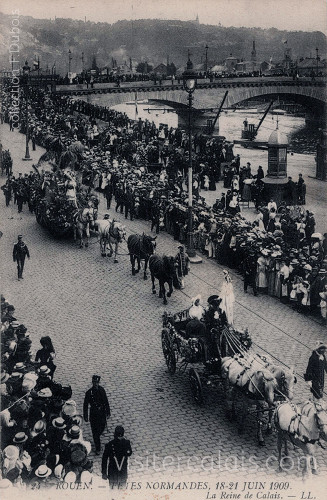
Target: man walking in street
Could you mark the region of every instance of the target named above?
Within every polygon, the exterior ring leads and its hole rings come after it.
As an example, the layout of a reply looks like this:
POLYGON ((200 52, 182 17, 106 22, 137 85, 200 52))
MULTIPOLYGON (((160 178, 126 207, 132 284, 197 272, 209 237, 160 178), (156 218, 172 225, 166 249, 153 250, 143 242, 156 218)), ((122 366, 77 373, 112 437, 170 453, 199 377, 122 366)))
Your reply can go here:
POLYGON ((257 270, 257 260, 254 249, 250 249, 243 263, 244 279, 244 292, 247 293, 247 289, 250 285, 253 289, 254 295, 257 296, 256 278, 257 270))
POLYGON ((4 193, 6 202, 6 206, 8 207, 10 203, 12 196, 12 186, 10 178, 9 180, 8 178, 6 182, 1 188, 4 193))
POLYGON ((106 444, 102 460, 102 479, 109 479, 109 483, 111 487, 117 486, 115 487, 121 488, 126 486, 128 470, 128 459, 132 454, 132 448, 129 440, 125 439, 124 434, 124 428, 120 425, 115 428, 114 439, 110 441, 106 444))
POLYGON ((178 248, 179 251, 175 257, 175 265, 179 283, 181 289, 184 289, 185 286, 184 281, 184 277, 189 274, 188 273, 190 269, 190 265, 188 256, 186 255, 185 250, 183 245, 180 245, 178 248))
POLYGON ((106 427, 106 419, 110 417, 110 407, 106 393, 103 387, 99 385, 100 379, 101 377, 97 375, 93 375, 92 380, 92 387, 86 392, 84 401, 83 412, 85 422, 91 421, 90 422, 96 453, 99 456, 101 448, 100 438, 106 427), (90 413, 89 410, 89 405, 90 407, 90 413))
POLYGON ((308 384, 315 400, 319 400, 323 398, 324 392, 324 388, 325 372, 327 372, 327 366, 326 353, 327 347, 326 343, 322 342, 318 342, 316 350, 313 351, 311 356, 310 356, 306 372, 304 375, 304 379, 308 384))
POLYGON ((30 256, 28 248, 22 239, 22 235, 18 235, 18 242, 14 245, 13 252, 13 261, 18 263, 17 264, 18 274, 18 278, 19 282, 23 277, 23 272, 26 255, 29 259, 31 257, 30 256))

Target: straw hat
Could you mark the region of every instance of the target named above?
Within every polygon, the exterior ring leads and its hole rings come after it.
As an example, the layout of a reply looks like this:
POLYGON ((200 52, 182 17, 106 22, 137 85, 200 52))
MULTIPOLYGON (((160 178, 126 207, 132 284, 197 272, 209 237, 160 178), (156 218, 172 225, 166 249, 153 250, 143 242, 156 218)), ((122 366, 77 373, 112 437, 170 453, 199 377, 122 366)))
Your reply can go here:
POLYGON ((56 418, 52 420, 52 425, 58 429, 65 429, 66 427, 65 420, 63 418, 59 417, 56 418))
POLYGON ((37 370, 40 376, 44 376, 49 374, 50 372, 50 368, 49 370, 48 366, 44 365, 42 366, 37 370))
POLYGON ((28 437, 24 432, 20 432, 14 435, 13 442, 17 444, 22 444, 27 441, 28 437))
POLYGON ((52 472, 50 468, 46 465, 41 465, 36 469, 35 474, 36 476, 40 478, 45 478, 51 475, 52 472))

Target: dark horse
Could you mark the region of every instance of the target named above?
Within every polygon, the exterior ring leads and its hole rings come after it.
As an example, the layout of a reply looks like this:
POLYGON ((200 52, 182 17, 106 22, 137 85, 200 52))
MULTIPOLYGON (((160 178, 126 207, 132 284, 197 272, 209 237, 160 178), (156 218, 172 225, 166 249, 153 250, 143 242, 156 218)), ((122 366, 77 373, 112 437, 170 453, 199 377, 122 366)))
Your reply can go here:
POLYGON ((157 278, 159 282, 159 298, 163 297, 163 303, 167 304, 165 285, 165 283, 168 283, 169 289, 167 296, 170 297, 173 291, 173 284, 175 288, 179 288, 175 265, 174 257, 170 256, 165 256, 151 255, 149 259, 149 267, 151 275, 152 283, 152 291, 154 295, 156 293, 154 280, 157 278))
POLYGON ((130 255, 130 259, 132 266, 132 274, 133 276, 140 271, 141 260, 144 260, 144 280, 148 279, 147 278, 147 267, 150 256, 153 254, 156 246, 156 236, 154 238, 143 233, 142 236, 137 234, 133 234, 129 236, 127 242, 128 250, 130 255), (136 260, 139 268, 135 269, 135 262, 136 260))

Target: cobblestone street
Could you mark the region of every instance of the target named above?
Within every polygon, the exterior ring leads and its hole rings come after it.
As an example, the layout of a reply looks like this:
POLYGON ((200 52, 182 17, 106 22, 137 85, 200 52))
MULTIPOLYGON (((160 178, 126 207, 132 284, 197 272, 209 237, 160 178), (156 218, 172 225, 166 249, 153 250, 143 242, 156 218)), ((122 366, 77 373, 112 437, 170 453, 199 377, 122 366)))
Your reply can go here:
MULTIPOLYGON (((266 438, 266 447, 257 447, 256 424, 253 414, 249 416, 244 434, 238 435, 236 423, 227 421, 222 390, 214 387, 205 391, 205 404, 200 408, 192 401, 187 372, 169 376, 161 348, 161 317, 165 309, 176 312, 191 305, 191 298, 200 293, 204 303, 208 296, 219 292, 223 278, 222 267, 215 262, 204 258, 202 265, 193 266, 186 280, 185 291, 174 291, 165 308, 158 296, 151 293, 151 280, 145 281, 141 272, 133 278, 125 241, 120 247, 119 264, 114 264, 112 259, 101 257, 98 241, 93 235, 89 249, 81 249, 71 240, 55 240, 37 223, 34 214, 29 214, 27 204, 20 215, 13 203, 6 209, 4 195, 0 197, 1 214, 1 270, 2 294, 16 307, 15 316, 28 327, 35 352, 38 348, 41 335, 50 335, 57 353, 55 378, 63 384, 72 384, 73 398, 77 403, 81 413, 85 391, 90 387, 92 374, 98 373, 109 398, 112 414, 108 422, 108 429, 102 439, 102 445, 110 438, 116 425, 122 424, 132 444, 134 454, 131 458, 130 479, 137 481, 152 475, 152 481, 162 477, 170 479, 176 474, 181 478, 191 474, 187 457, 193 457, 199 480, 222 478, 227 468, 235 465, 239 480, 254 471, 248 457, 253 456, 258 467, 258 477, 268 477, 271 481, 276 475, 277 461, 272 459, 270 471, 265 465, 266 460, 277 453, 275 432, 266 438), (26 262, 23 281, 17 281, 15 264, 12 259, 12 248, 18 234, 22 234, 32 257, 26 262), (163 466, 164 457, 173 457, 175 466, 163 466), (175 467, 179 456, 180 470, 175 467), (158 461, 152 463, 154 452, 158 461)), ((248 328, 257 352, 265 352, 289 366, 295 363, 297 381, 294 402, 303 401, 311 395, 303 379, 308 359, 318 340, 326 340, 326 330, 317 322, 296 312, 270 297, 262 295, 258 297, 243 293, 243 283, 240 276, 231 271, 236 299, 234 314, 236 327, 248 328)), ((15 132, 10 134, 8 125, 1 125, 2 146, 12 152, 14 173, 30 171, 32 162, 21 161, 25 151, 25 136, 15 132)), ((133 233, 150 233, 150 223, 142 220, 127 220, 111 208, 110 215, 126 225, 127 236, 133 233)), ((163 231, 157 238, 157 253, 176 255, 178 243, 163 231)), ((321 474, 327 474, 327 452, 317 448, 317 455, 321 474)), ((96 473, 100 474, 101 458, 92 453, 96 473)), ((277 478, 296 477, 300 479, 301 473, 297 470, 288 474, 280 473, 277 478)), ((44 151, 38 148, 30 153, 35 163, 44 151)), ((84 424, 85 439, 92 439, 89 424, 84 424)), ((101 194, 99 217, 105 212, 101 194)), ((291 448, 292 458, 300 454, 291 448)))

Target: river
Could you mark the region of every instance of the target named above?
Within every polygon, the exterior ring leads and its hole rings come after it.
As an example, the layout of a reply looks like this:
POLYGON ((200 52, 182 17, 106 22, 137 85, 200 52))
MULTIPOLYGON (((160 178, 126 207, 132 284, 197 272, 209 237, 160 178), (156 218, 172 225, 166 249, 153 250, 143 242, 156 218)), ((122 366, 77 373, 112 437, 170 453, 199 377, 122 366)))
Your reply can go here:
MULTIPOLYGON (((314 131, 311 127, 306 126, 304 117, 299 117, 287 114, 283 115, 274 115, 269 113, 260 128, 257 137, 257 141, 268 141, 271 132, 276 129, 277 121, 280 131, 288 137, 290 144, 288 158, 288 173, 296 178, 298 172, 313 176, 315 175, 315 145, 318 131, 314 131)), ((135 104, 121 104, 113 107, 115 110, 126 113, 130 119, 147 119, 157 125, 166 124, 170 127, 178 127, 178 118, 176 112, 167 106, 154 102, 142 103, 138 102, 136 114, 135 104)), ((227 140, 240 139, 244 119, 247 118, 248 122, 258 125, 263 112, 254 113, 249 110, 224 111, 219 118, 219 135, 225 136, 227 140)), ((240 154, 242 166, 249 160, 255 169, 261 164, 266 172, 267 166, 267 150, 248 149, 238 145, 234 145, 234 154, 240 154)), ((88 102, 107 107, 107 94, 96 94, 87 97, 88 102)))

